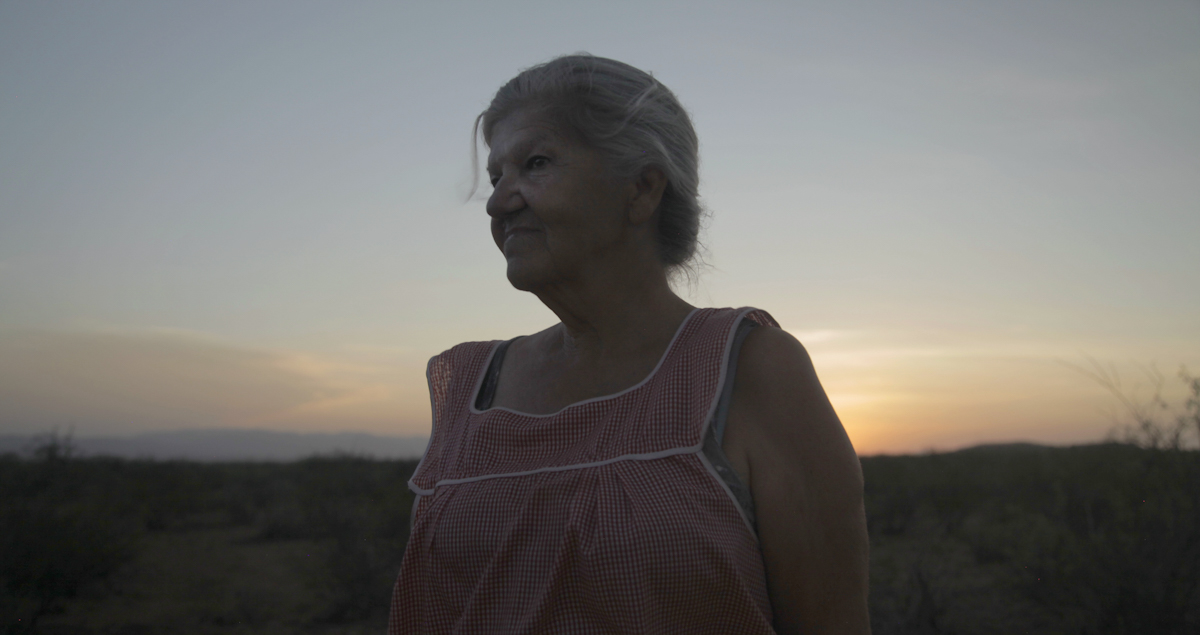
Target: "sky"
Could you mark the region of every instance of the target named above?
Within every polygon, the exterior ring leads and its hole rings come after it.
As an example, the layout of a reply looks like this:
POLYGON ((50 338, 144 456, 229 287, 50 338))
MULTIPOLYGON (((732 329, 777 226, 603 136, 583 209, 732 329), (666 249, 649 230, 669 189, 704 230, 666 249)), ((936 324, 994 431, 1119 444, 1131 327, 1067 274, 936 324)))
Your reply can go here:
POLYGON ((522 69, 565 53, 586 51, 647 69, 674 91, 691 114, 700 139, 707 267, 678 292, 697 306, 759 306, 802 341, 860 454, 908 452, 1015 441, 1063 444, 1101 441, 1121 420, 1110 394, 1078 370, 1093 360, 1121 374, 1125 391, 1149 398, 1148 368, 1161 370, 1169 401, 1180 396, 1179 365, 1200 371, 1200 3, 1187 2, 998 2, 176 2, 0 3, 0 433, 23 434, 70 426, 81 436, 208 428, 426 435, 431 422, 423 369, 429 357, 461 341, 503 339, 540 330, 558 320, 534 297, 509 287, 479 193, 469 200, 471 125, 497 88, 522 69))

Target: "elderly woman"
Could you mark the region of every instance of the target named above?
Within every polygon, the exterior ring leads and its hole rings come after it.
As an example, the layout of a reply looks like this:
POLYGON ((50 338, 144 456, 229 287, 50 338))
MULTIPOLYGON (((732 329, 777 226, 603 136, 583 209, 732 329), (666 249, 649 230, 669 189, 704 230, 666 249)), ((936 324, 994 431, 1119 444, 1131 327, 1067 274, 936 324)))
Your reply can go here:
POLYGON ((494 189, 485 207, 512 286, 536 295, 561 321, 540 332, 506 341, 463 343, 431 359, 428 369, 434 424, 429 446, 409 485, 417 496, 408 546, 393 596, 389 633, 867 633, 867 543, 858 460, 801 344, 759 309, 695 309, 673 292, 669 281, 695 254, 699 223, 697 138, 686 113, 672 93, 649 74, 617 61, 574 54, 528 69, 504 85, 475 123, 490 151, 486 167, 494 189))

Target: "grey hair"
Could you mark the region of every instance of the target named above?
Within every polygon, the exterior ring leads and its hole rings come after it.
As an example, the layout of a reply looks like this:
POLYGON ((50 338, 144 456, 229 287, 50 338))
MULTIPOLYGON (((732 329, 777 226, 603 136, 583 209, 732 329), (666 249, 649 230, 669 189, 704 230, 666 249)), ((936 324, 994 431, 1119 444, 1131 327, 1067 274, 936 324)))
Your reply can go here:
POLYGON ((606 157, 610 167, 622 177, 633 178, 650 166, 663 171, 668 182, 657 210, 656 243, 659 257, 671 274, 695 274, 692 263, 697 257, 699 230, 704 210, 699 200, 699 142, 689 116, 674 94, 647 72, 615 60, 581 53, 562 56, 522 71, 498 90, 487 109, 476 118, 472 135, 472 167, 478 184, 478 160, 476 140, 482 131, 484 143, 489 145, 495 125, 513 112, 528 107, 537 108, 565 126, 606 157))

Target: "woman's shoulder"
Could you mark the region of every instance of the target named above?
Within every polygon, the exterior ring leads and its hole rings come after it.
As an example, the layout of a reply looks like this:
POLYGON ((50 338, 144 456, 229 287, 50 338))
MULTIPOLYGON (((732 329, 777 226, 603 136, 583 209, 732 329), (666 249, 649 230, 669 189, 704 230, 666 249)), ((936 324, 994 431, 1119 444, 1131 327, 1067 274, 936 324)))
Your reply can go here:
POLYGON ((518 336, 509 340, 490 340, 462 342, 432 357, 429 361, 429 368, 442 367, 456 368, 486 361, 497 346, 506 341, 513 342, 509 354, 515 349, 523 350, 531 346, 536 347, 549 339, 561 324, 557 324, 530 335, 518 336))
POLYGON ((452 377, 482 366, 490 356, 492 351, 500 341, 469 341, 458 344, 430 358, 427 364, 427 375, 430 381, 438 380, 446 381, 452 377))
POLYGON ((761 410, 765 420, 785 421, 793 418, 786 415, 828 406, 828 400, 818 378, 810 356, 799 340, 787 331, 773 324, 761 324, 748 333, 739 352, 736 390, 739 395, 745 397, 744 403, 754 404, 761 410))
POLYGON ((740 323, 748 320, 758 326, 766 326, 778 328, 779 324, 767 311, 753 306, 736 307, 710 307, 697 310, 708 315, 708 319, 727 320, 735 320, 740 323))
POLYGON ((754 435, 760 445, 777 449, 782 446, 790 447, 801 456, 826 453, 834 446, 840 451, 849 444, 845 431, 820 381, 809 353, 798 339, 778 326, 764 325, 753 329, 747 334, 739 354, 734 396, 735 403, 754 429, 754 435))
POLYGON ((486 341, 472 341, 462 342, 451 347, 432 357, 429 362, 441 360, 447 361, 473 357, 477 355, 482 351, 489 351, 501 340, 488 340, 486 341))

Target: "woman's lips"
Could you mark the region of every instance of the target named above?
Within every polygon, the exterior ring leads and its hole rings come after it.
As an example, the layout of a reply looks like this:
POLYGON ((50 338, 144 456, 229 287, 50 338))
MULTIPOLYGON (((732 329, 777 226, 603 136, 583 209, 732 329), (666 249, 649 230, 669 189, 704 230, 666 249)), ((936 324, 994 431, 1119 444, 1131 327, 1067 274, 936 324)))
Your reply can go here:
POLYGON ((504 235, 505 243, 517 236, 533 234, 537 232, 537 230, 529 227, 516 227, 507 229, 506 230, 504 235))

